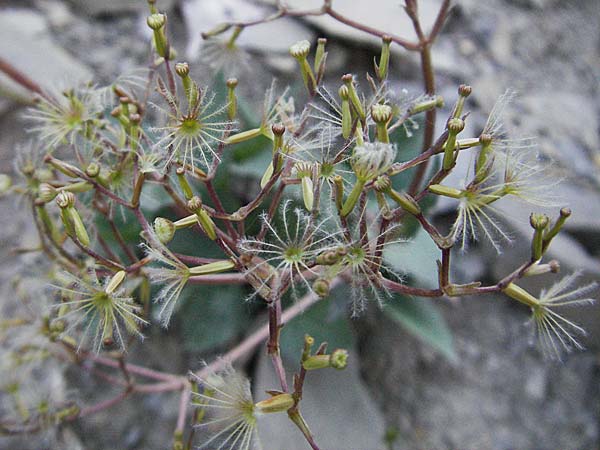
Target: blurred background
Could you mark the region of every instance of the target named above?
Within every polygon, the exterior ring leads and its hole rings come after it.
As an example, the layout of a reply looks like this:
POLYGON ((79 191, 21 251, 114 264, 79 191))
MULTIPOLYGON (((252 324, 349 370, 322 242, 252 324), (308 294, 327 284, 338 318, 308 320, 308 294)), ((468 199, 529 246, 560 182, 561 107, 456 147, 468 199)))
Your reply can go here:
MULTIPOLYGON (((528 340, 528 311, 501 296, 436 302, 452 336, 453 358, 445 357, 374 308, 352 323, 355 346, 350 371, 311 378, 305 406, 323 449, 356 450, 443 448, 513 449, 594 449, 600 447, 600 305, 596 305, 566 312, 587 330, 586 351, 567 355, 562 362, 547 362, 528 340), (384 434, 397 437, 392 448, 384 444, 384 434), (320 402, 320 408, 310 408, 309 402, 320 402)), ((563 275, 581 269, 581 283, 597 280, 600 270, 600 3, 596 0, 458 0, 432 52, 439 92, 446 100, 446 109, 438 115, 437 131, 442 130, 460 82, 474 86, 466 109, 471 112, 466 133, 478 136, 497 97, 510 87, 519 94, 505 115, 505 124, 516 137, 536 137, 542 158, 552 162, 552 176, 561 181, 556 199, 574 213, 548 255, 559 260, 563 275)), ((106 86, 117 76, 150 64, 149 31, 145 24, 148 9, 144 0, 5 0, 0 3, 0 56, 43 87, 68 86, 90 81, 106 86)), ((252 57, 234 67, 242 95, 258 104, 274 76, 282 84, 297 82, 296 63, 288 54, 290 44, 303 39, 328 38, 328 82, 336 89, 341 75, 350 71, 363 80, 379 50, 379 40, 324 17, 297 20, 288 18, 246 30, 237 42, 252 57)), ((45 444, 33 435, 21 440, 0 440, 0 449, 167 449, 176 415, 178 396, 143 396, 62 428, 53 444, 45 444)), ((157 0, 158 9, 168 12, 170 37, 181 58, 190 62, 194 78, 201 84, 210 76, 201 34, 224 21, 253 19, 267 15, 273 8, 268 0, 157 0)), ((529 255, 529 207, 512 205, 500 214, 508 222, 516 243, 499 255, 486 245, 473 246, 453 275, 455 280, 499 280, 529 255)), ((37 237, 29 219, 29 210, 5 197, 0 200, 0 303, 13 299, 11 280, 35 261, 13 255, 12 248, 35 245, 37 237)), ((224 350, 239 336, 214 349, 183 348, 184 327, 175 325, 168 333, 157 331, 131 357, 153 367, 183 373, 224 350)), ((27 125, 21 116, 31 100, 31 94, 0 73, 0 172, 10 173, 18 144, 27 140, 27 125)), ((398 0, 333 0, 334 7, 347 16, 378 29, 413 38, 412 28, 398 0)), ((423 91, 417 56, 392 45, 391 86, 417 94, 423 91)), ((92 375, 71 371, 53 389, 76 390, 85 402, 103 398, 92 375)), ((292 441, 280 430, 287 424, 270 423, 262 432, 269 449, 300 450, 307 446, 302 440, 292 441)), ((272 384, 269 365, 258 355, 248 365, 258 393, 272 384)), ((419 11, 426 28, 432 24, 441 0, 419 0, 419 11)), ((451 204, 439 203, 433 212, 439 224, 452 223, 451 204)), ((290 6, 306 8, 320 5, 314 0, 293 0, 290 6)), ((536 293, 551 277, 525 284, 536 293)), ((557 207, 548 211, 554 218, 557 207)))

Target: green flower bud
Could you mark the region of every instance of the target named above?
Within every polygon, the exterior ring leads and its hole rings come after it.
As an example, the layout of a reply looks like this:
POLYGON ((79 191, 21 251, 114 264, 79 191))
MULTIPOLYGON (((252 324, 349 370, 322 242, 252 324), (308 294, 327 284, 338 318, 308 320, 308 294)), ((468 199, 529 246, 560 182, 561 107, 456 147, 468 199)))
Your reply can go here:
POLYGON ((330 283, 325 279, 321 278, 317 278, 313 283, 312 288, 315 293, 320 297, 323 298, 328 296, 330 291, 330 283))
POLYGON ((175 65, 175 72, 182 78, 187 77, 189 74, 189 64, 186 62, 180 62, 175 65))
POLYGON ((170 220, 161 217, 157 217, 154 221, 153 227, 157 237, 162 244, 166 244, 170 242, 173 238, 176 230, 175 224, 170 220))
POLYGON ((97 162, 92 162, 86 167, 85 171, 87 175, 91 178, 95 178, 100 172, 100 166, 97 162))
POLYGON ((58 194, 58 190, 50 184, 46 183, 41 183, 38 190, 39 198, 43 203, 47 203, 53 200, 58 194))
POLYGON ((330 359, 330 363, 331 367, 335 369, 340 370, 344 369, 347 365, 348 355, 348 351, 343 349, 335 349, 331 355, 330 359))
POLYGON ((151 29, 156 31, 160 29, 164 26, 166 22, 166 18, 164 14, 158 13, 154 13, 156 14, 151 14, 147 19, 147 24, 151 29))
POLYGON ((61 191, 56 197, 56 202, 58 206, 62 209, 68 208, 73 206, 75 202, 75 195, 70 192, 65 191, 61 191))
POLYGON ((311 95, 316 91, 316 80, 311 67, 307 60, 307 57, 310 51, 310 43, 306 40, 298 42, 291 46, 289 50, 291 55, 298 61, 305 86, 311 95))

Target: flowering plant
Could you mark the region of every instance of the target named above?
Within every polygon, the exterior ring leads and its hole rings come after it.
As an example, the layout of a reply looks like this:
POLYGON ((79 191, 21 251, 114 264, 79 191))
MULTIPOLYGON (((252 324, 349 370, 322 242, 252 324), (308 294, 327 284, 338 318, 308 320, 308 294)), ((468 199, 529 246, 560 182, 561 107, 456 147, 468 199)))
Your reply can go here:
MULTIPOLYGON (((32 432, 52 424, 78 419, 115 405, 135 393, 180 392, 181 398, 172 449, 190 448, 196 440, 201 448, 236 449, 258 448, 257 427, 273 413, 286 413, 313 450, 319 447, 301 408, 305 378, 314 370, 345 368, 349 353, 344 349, 329 350, 308 334, 296 343, 300 365, 290 382, 281 344, 287 322, 313 305, 330 301, 339 287, 350 286, 349 316, 360 315, 372 300, 380 307, 412 297, 444 298, 501 292, 530 308, 540 342, 551 358, 580 345, 576 335, 584 330, 557 311, 563 306, 588 302, 595 285, 572 288, 576 276, 568 276, 536 297, 518 285, 523 278, 558 271, 557 261, 544 261, 545 253, 571 213, 563 207, 555 219, 532 213, 531 257, 495 284, 452 282, 452 262, 474 240, 485 237, 499 250, 510 237, 494 216, 494 203, 512 198, 538 205, 546 200, 553 183, 544 183, 543 168, 533 148, 507 140, 499 118, 508 95, 500 99, 480 136, 464 137, 470 86, 460 85, 444 130, 435 138, 435 111, 445 103, 436 92, 430 50, 447 16, 450 2, 444 1, 430 33, 421 30, 416 0, 406 1, 405 9, 417 30, 417 43, 363 26, 340 15, 327 0, 318 10, 298 11, 279 5, 274 15, 257 22, 226 24, 205 34, 213 64, 225 75, 241 53, 235 41, 245 28, 285 16, 324 15, 381 38, 381 53, 362 90, 353 74, 343 75, 336 96, 324 86, 327 39, 319 39, 314 53, 310 41, 297 42, 290 49, 306 92, 292 99, 285 90, 278 94, 275 84, 267 91, 262 112, 248 116, 237 89, 238 78, 221 79, 214 88, 200 86, 192 77, 190 64, 176 61, 176 53, 169 43, 167 17, 149 0, 154 62, 145 75, 118 79, 111 87, 81 86, 59 93, 44 91, 17 71, 7 73, 36 94, 36 104, 27 114, 37 139, 15 164, 21 181, 13 183, 3 176, 2 191, 19 195, 31 206, 52 287, 43 307, 16 309, 2 324, 0 338, 12 370, 28 372, 45 364, 90 363, 104 380, 123 388, 121 393, 98 404, 84 407, 72 402, 25 404, 20 393, 28 378, 10 381, 3 387, 15 410, 0 421, 4 433, 32 432), (235 306, 250 301, 266 312, 266 326, 255 331, 221 357, 189 376, 159 371, 129 362, 127 350, 156 323, 166 328, 186 305, 183 298, 192 285, 208 286, 212 295, 224 295, 215 286, 233 287, 235 306), (392 264, 394 250, 415 235, 417 229, 439 253, 437 286, 430 288, 411 284, 411 259, 392 264), (393 90, 387 80, 392 43, 421 54, 425 94, 409 99, 393 90), (231 365, 264 341, 279 383, 259 402, 254 401, 249 381, 231 365), (444 232, 433 223, 427 209, 438 196, 457 200, 456 221, 444 232), (461 186, 448 185, 447 179, 465 153, 473 160, 461 186), (252 165, 244 194, 234 190, 234 172, 252 165), (416 127, 422 134, 422 147, 412 156, 408 148, 416 127), (222 46, 217 40, 231 29, 232 33, 222 46), (296 302, 285 309, 287 295, 296 302)), ((41 302, 32 295, 24 295, 23 306, 41 302)))

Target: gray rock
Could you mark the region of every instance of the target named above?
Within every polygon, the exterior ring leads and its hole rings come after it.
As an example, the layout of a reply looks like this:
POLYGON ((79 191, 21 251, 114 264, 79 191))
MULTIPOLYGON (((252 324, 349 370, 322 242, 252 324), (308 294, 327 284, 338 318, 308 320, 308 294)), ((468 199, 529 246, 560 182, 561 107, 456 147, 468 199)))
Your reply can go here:
MULTIPOLYGON (((203 42, 201 33, 206 32, 225 22, 255 20, 269 16, 273 9, 244 0, 186 0, 181 5, 188 33, 187 57, 193 60, 200 55, 203 42)), ((314 33, 307 27, 294 19, 284 18, 265 24, 249 27, 243 31, 236 42, 243 48, 257 50, 268 53, 281 53, 283 58, 291 59, 288 55, 289 46, 298 41, 306 39, 312 41, 314 40, 314 33)), ((229 36, 231 32, 227 32, 220 37, 224 39, 229 36)))
POLYGON ((442 357, 432 361, 423 358, 421 344, 378 313, 363 321, 360 327, 362 372, 375 397, 383 407, 387 419, 398 428, 402 441, 398 448, 409 449, 433 448, 440 449, 463 448, 499 449, 520 448, 593 448, 598 441, 596 400, 598 396, 597 362, 594 355, 587 353, 572 355, 562 364, 544 362, 537 350, 530 348, 526 326, 527 310, 500 296, 482 298, 464 298, 458 305, 444 304, 443 311, 453 330, 460 363, 451 367, 442 357), (394 351, 381 351, 383 347, 394 351))
MULTIPOLYGON (((379 0, 375 3, 350 0, 336 0, 333 4, 335 11, 350 19, 379 30, 397 35, 416 42, 416 36, 411 21, 402 8, 402 3, 395 0, 379 0)), ((374 36, 354 29, 327 16, 307 16, 306 21, 317 26, 330 34, 357 42, 380 45, 381 40, 374 36)), ((441 0, 421 0, 418 2, 419 8, 419 14, 423 29, 426 33, 430 29, 434 22, 441 4, 441 0)), ((323 0, 292 0, 286 2, 290 9, 307 10, 321 8, 323 0)), ((265 4, 274 4, 274 0, 263 0, 265 4)), ((398 46, 392 46, 396 51, 398 46)))
MULTIPOLYGON (((68 0, 77 9, 88 15, 96 16, 99 15, 114 15, 118 13, 126 13, 148 11, 148 3, 144 0, 68 0)), ((175 0, 157 0, 157 8, 162 11, 170 10, 175 0)))
MULTIPOLYGON (((0 40, 4 43, 0 48, 0 56, 41 86, 46 89, 59 87, 67 84, 72 85, 92 79, 92 73, 85 65, 75 59, 68 53, 54 42, 47 27, 47 23, 42 15, 31 10, 19 9, 4 9, 0 15, 0 40)), ((10 79, 4 74, 0 74, 0 92, 9 97, 25 101, 31 98, 30 92, 10 79)))

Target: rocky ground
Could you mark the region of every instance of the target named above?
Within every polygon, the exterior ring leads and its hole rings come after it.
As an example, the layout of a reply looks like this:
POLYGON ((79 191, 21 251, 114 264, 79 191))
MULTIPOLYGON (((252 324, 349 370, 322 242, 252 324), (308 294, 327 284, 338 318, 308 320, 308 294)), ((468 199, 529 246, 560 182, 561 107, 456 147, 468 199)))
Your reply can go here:
MULTIPOLYGON (((392 326, 375 310, 357 322, 360 362, 353 370, 350 394, 342 395, 340 410, 353 415, 352 426, 343 430, 345 450, 376 450, 384 447, 378 443, 384 428, 395 428, 400 436, 396 449, 446 448, 513 449, 538 448, 590 449, 600 446, 600 311, 597 305, 572 314, 574 319, 584 324, 590 334, 586 351, 568 356, 563 363, 549 363, 524 339, 527 311, 497 296, 439 303, 455 335, 458 363, 450 364, 409 335, 392 326)), ((563 273, 583 268, 583 279, 597 279, 600 272, 600 109, 600 29, 600 4, 595 0, 562 1, 558 0, 459 0, 433 52, 440 93, 452 103, 458 83, 472 84, 470 128, 478 133, 497 96, 510 87, 519 93, 509 112, 506 124, 521 136, 536 136, 544 157, 554 161, 554 176, 563 179, 560 202, 571 206, 574 212, 567 234, 555 243, 553 257, 560 259, 563 273)), ((148 34, 144 27, 144 3, 140 0, 110 0, 33 1, 9 0, 0 4, 0 54, 45 87, 91 79, 101 84, 148 62, 148 34)), ((330 70, 336 75, 351 63, 364 72, 377 52, 377 41, 351 31, 330 20, 274 22, 272 28, 260 27, 243 41, 262 61, 255 78, 269 81, 272 73, 285 80, 293 66, 284 57, 291 42, 323 35, 330 37, 330 70)), ((176 398, 150 397, 64 429, 60 448, 109 449, 164 449, 168 444, 176 398)), ((199 33, 227 18, 262 14, 263 4, 241 0, 175 0, 167 1, 175 44, 189 60, 198 56, 199 33)), ((11 297, 8 279, 36 261, 27 259, 17 265, 9 254, 13 245, 34 245, 36 236, 27 224, 28 211, 4 198, 0 204, 0 277, 3 301, 11 297)), ((18 143, 24 140, 22 106, 28 94, 0 76, 0 171, 9 171, 18 143)), ((527 246, 512 246, 499 258, 491 248, 476 247, 454 275, 457 280, 478 277, 494 281, 511 270, 510 262, 526 258, 527 246)), ((358 3, 352 0, 334 0, 335 7, 371 25, 408 36, 412 35, 396 0, 358 3)), ((397 51, 391 64, 395 79, 411 90, 419 90, 418 61, 411 55, 397 51)), ((501 211, 510 220, 516 238, 527 232, 528 208, 501 211)), ((334 410, 320 418, 324 440, 334 450, 342 424, 328 421, 334 410)), ((420 0, 421 12, 428 24, 440 0, 420 0)), ((176 355, 177 342, 161 336, 162 354, 176 355)), ((305 445, 270 437, 283 450, 302 450, 305 445)), ((258 363, 257 383, 264 386, 269 373, 258 363)), ((186 358, 175 355, 169 365, 186 370, 186 358)), ((86 401, 94 398, 90 380, 82 380, 86 401)), ((443 224, 448 206, 438 206, 438 220, 443 224)), ((18 444, 18 448, 39 448, 29 440, 18 444)), ((15 442, 0 441, 0 448, 17 448, 15 442)), ((307 6, 315 0, 297 0, 289 3, 307 6)), ((251 93, 263 89, 258 85, 247 88, 251 93)), ((150 349, 143 358, 153 358, 150 349)))

